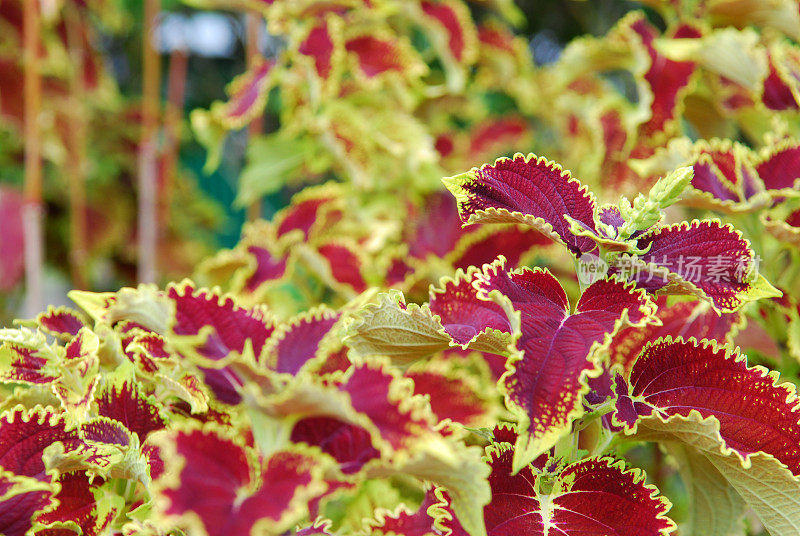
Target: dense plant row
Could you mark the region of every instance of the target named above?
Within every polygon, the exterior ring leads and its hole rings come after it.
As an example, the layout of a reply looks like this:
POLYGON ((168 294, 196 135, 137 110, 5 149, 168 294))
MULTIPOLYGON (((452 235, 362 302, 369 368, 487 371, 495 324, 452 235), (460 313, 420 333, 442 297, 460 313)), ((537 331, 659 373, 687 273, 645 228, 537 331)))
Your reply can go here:
POLYGON ((724 2, 653 3, 661 13, 631 12, 604 36, 576 40, 550 65, 538 67, 502 18, 503 2, 472 11, 461 1, 226 2, 206 0, 202 4, 261 11, 287 47, 231 84, 231 100, 195 114, 194 123, 214 153, 228 129, 241 127, 274 98, 281 101, 278 131, 255 142, 240 194, 245 204, 282 185, 312 182, 272 219, 250 223, 239 245, 201 262, 193 281, 99 293, 75 291, 70 296, 80 309, 54 308, 0 332, 3 394, 0 422, 0 531, 6 534, 82 534, 455 535, 578 534, 663 535, 796 534, 800 525, 800 412, 796 395, 800 355, 800 243, 798 93, 800 14, 796 3, 724 2), (534 148, 563 164, 513 150, 534 148), (498 115, 489 95, 508 104, 498 115), (472 13, 497 15, 473 23, 472 13))

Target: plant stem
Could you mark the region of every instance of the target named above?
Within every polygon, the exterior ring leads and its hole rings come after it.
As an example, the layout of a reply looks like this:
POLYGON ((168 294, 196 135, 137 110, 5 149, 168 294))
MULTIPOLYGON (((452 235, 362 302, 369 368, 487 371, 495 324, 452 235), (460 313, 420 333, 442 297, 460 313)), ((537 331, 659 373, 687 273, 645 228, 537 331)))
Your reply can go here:
POLYGON ((157 146, 160 78, 160 57, 155 47, 154 21, 160 10, 160 0, 145 0, 144 5, 142 127, 139 152, 138 241, 138 280, 143 283, 155 282, 157 275, 158 227, 157 223, 156 200, 158 188, 157 146))
POLYGON ((179 158, 181 125, 184 104, 188 62, 188 54, 186 48, 178 48, 171 52, 168 76, 167 87, 168 94, 167 99, 168 104, 165 110, 165 145, 161 176, 163 181, 161 188, 159 219, 162 229, 162 235, 167 232, 173 191, 176 178, 179 158))
POLYGON ((25 66, 24 73, 24 135, 25 150, 24 161, 25 177, 24 192, 25 202, 23 210, 26 289, 26 316, 33 316, 43 308, 42 279, 44 251, 43 224, 41 135, 39 122, 41 107, 42 84, 39 59, 40 37, 39 4, 37 0, 23 1, 24 51, 25 66))
MULTIPOLYGON (((248 68, 253 68, 260 57, 259 43, 261 36, 261 17, 255 13, 248 13, 246 16, 246 55, 248 68)), ((248 138, 251 140, 263 132, 263 113, 259 116, 254 118, 248 125, 248 138)), ((251 204, 247 210, 247 218, 250 222, 261 218, 261 205, 259 199, 251 204)))
POLYGON ((86 123, 84 70, 85 69, 81 35, 81 21, 75 5, 68 4, 64 7, 69 53, 74 70, 70 80, 70 91, 68 117, 69 130, 67 143, 68 151, 69 208, 70 230, 70 247, 69 258, 73 289, 88 289, 85 273, 87 261, 87 238, 85 177, 86 173, 86 123))

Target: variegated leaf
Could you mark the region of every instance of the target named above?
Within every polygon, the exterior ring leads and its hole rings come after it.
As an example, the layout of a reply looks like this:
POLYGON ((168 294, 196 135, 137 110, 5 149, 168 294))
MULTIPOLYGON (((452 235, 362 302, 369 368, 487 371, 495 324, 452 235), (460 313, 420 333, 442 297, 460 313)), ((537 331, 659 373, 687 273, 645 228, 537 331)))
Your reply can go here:
POLYGON ((511 315, 518 315, 520 337, 516 343, 517 354, 507 361, 507 371, 500 381, 506 392, 507 404, 519 417, 528 433, 520 435, 516 451, 515 468, 520 468, 554 445, 563 434, 568 433, 571 422, 582 413, 582 394, 588 392, 587 379, 600 374, 601 369, 594 357, 595 350, 609 343, 612 335, 624 324, 644 325, 654 313, 654 306, 643 292, 614 278, 597 280, 584 291, 573 313, 571 313, 566 294, 556 278, 549 271, 537 269, 506 272, 500 263, 485 267, 477 277, 481 293, 503 304, 511 315))
POLYGON ((563 244, 576 256, 592 251, 597 247, 591 239, 572 235, 565 214, 596 232, 594 218, 595 200, 592 194, 560 166, 541 157, 517 154, 512 158, 503 158, 460 175, 444 179, 445 184, 456 198, 461 218, 465 225, 476 223, 524 223, 537 229, 563 244))
POLYGON ((614 419, 639 439, 681 442, 700 452, 728 481, 755 511, 771 534, 779 536, 794 534, 800 526, 800 429, 799 419, 800 411, 793 384, 777 384, 777 374, 760 367, 748 367, 744 357, 735 350, 720 348, 712 342, 667 338, 650 343, 644 348, 628 374, 617 378, 618 399, 614 419))

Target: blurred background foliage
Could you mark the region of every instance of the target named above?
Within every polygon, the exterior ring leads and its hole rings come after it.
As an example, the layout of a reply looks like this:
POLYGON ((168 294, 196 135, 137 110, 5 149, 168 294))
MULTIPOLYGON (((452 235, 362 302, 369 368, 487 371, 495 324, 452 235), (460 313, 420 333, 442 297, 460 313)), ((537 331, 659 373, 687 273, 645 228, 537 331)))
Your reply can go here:
MULTIPOLYGON (((142 87, 144 17, 141 0, 110 0, 80 1, 54 0, 41 3, 44 41, 44 109, 53 104, 44 128, 44 176, 46 285, 49 301, 59 302, 67 289, 75 286, 107 291, 135 281, 135 184, 142 87), (85 170, 87 245, 80 276, 70 275, 70 181, 65 177, 71 151, 66 133, 73 129, 69 109, 84 117, 86 161, 90 163, 85 170), (74 47, 79 46, 87 70, 82 102, 69 100, 77 66, 69 61, 74 47), (72 16, 80 26, 81 44, 71 43, 67 30, 72 16)), ((191 110, 208 108, 216 101, 226 99, 226 87, 235 76, 246 70, 246 19, 242 12, 195 8, 177 0, 162 0, 156 29, 161 61, 160 91, 165 110, 170 106, 170 84, 185 84, 177 119, 176 178, 165 210, 167 225, 160 277, 165 280, 188 275, 200 259, 221 247, 232 247, 239 239, 246 211, 233 203, 246 156, 248 138, 244 129, 227 135, 220 165, 211 171, 202 170, 208 154, 191 131, 188 120, 191 110), (175 69, 182 58, 186 64, 175 69)), ((536 64, 554 62, 567 42, 580 34, 603 34, 628 11, 642 5, 620 0, 591 1, 519 0, 516 32, 526 40, 536 64)), ((0 185, 8 205, 23 185, 24 165, 23 159, 22 0, 0 0, 0 20, 4 26, 0 55, 0 185)), ((21 308, 21 265, 6 267, 8 281, 1 290, 5 321, 21 308)), ((260 214, 269 219, 297 192, 297 185, 278 188, 261 200, 260 214)), ((269 59, 286 45, 283 41, 264 32, 258 50, 269 59)), ((277 128, 280 102, 272 98, 263 115, 265 133, 277 128)), ((470 6, 477 21, 494 8, 477 3, 470 6)), ((493 105, 500 111, 507 104, 500 95, 493 105)), ((5 248, 17 248, 6 238, 5 248)))

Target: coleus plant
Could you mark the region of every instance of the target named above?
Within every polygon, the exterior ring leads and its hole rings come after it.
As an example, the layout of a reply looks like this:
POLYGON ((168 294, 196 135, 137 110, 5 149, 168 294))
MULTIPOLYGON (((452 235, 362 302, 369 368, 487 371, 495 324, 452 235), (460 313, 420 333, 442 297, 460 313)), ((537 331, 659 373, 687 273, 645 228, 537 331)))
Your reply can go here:
POLYGON ((72 292, 71 296, 84 312, 55 307, 17 328, 0 331, 4 397, 0 425, 0 460, 3 482, 0 523, 5 534, 69 532, 96 534, 229 534, 493 535, 526 533, 661 535, 676 531, 670 501, 624 457, 633 444, 657 441, 678 464, 692 506, 677 519, 685 534, 740 534, 754 520, 742 518, 745 503, 772 535, 793 535, 799 519, 800 426, 795 388, 760 366, 750 366, 730 341, 743 322, 742 309, 756 299, 780 295, 751 268, 756 254, 736 230, 715 220, 665 224, 662 212, 692 180, 691 170, 683 168, 658 181, 648 196, 598 207, 593 195, 566 171, 543 158, 519 155, 446 179, 464 223, 522 224, 563 244, 579 268, 591 261, 596 271, 557 276, 547 268, 511 268, 503 258, 461 270, 432 286, 427 304, 407 303, 399 290, 377 296, 369 289, 336 307, 322 305, 290 315, 185 281, 165 287, 142 286, 111 293, 72 292), (683 256, 699 257, 702 270, 689 272, 676 262, 683 256), (673 304, 662 295, 685 295, 673 304), (567 295, 578 296, 573 309, 567 295))

